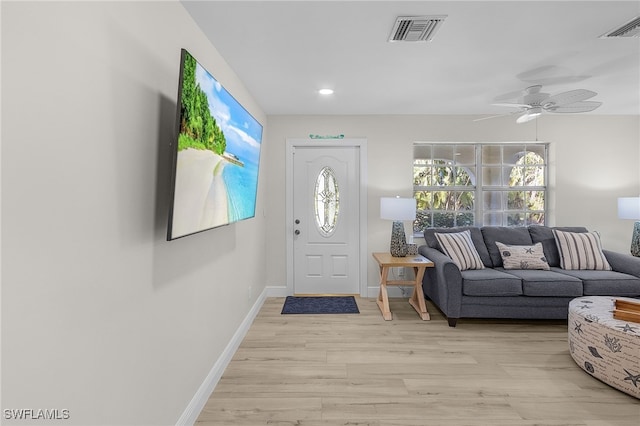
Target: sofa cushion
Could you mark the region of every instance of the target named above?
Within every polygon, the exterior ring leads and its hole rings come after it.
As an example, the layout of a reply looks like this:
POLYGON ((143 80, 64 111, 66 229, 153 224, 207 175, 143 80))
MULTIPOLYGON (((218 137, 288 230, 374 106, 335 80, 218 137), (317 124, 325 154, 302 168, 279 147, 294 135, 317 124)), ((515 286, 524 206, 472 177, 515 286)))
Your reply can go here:
POLYGON ((470 231, 466 230, 458 233, 434 233, 445 254, 451 258, 461 271, 471 269, 484 269, 484 265, 471 239, 470 231))
POLYGON ((496 243, 501 255, 504 268, 508 270, 516 269, 533 270, 549 270, 550 268, 546 260, 541 243, 537 243, 533 245, 507 245, 497 241, 496 243))
POLYGON ((610 270, 612 269, 603 253, 599 236, 596 232, 580 233, 567 232, 553 229, 553 231, 560 256, 560 267, 564 269, 573 270, 610 270))
POLYGON ((522 281, 522 290, 524 295, 529 296, 556 297, 578 297, 583 295, 583 284, 580 279, 572 276, 548 270, 507 270, 509 274, 519 277, 522 281))
POLYGON ((503 266, 502 258, 499 250, 495 243, 498 241, 504 244, 511 245, 532 245, 532 241, 528 229, 523 227, 510 227, 486 226, 481 228, 482 235, 487 249, 494 267, 499 267, 503 266))
POLYGON ((513 275, 494 269, 483 269, 481 270, 468 270, 460 272, 463 278, 462 287, 463 294, 467 296, 515 296, 522 295, 522 284, 521 279, 513 275))
POLYGON ((424 230, 424 236, 426 244, 430 247, 438 250, 443 253, 444 253, 434 233, 455 233, 467 230, 470 230, 471 238, 478 253, 483 263, 487 267, 493 267, 492 262, 484 242, 482 234, 478 227, 468 226, 463 227, 447 228, 428 228, 424 230))
POLYGON ((583 281, 583 293, 585 296, 590 295, 600 295, 619 296, 636 297, 640 296, 640 278, 631 275, 613 271, 579 270, 569 270, 553 267, 552 271, 578 278, 583 281))
POLYGON ((546 259, 551 267, 560 267, 560 256, 556 244, 552 229, 571 232, 588 232, 587 228, 583 227, 559 227, 551 228, 546 226, 534 225, 530 225, 528 229, 533 243, 542 243, 546 259))

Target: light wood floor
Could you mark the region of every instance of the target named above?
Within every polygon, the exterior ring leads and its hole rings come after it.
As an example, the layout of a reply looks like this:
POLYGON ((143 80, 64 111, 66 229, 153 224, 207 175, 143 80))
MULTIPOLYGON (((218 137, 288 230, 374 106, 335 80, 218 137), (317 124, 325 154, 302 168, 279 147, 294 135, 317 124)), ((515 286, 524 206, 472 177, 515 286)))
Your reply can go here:
POLYGON ((594 379, 575 364, 568 352, 566 321, 548 322, 460 320, 456 328, 450 328, 441 314, 428 302, 431 321, 421 321, 406 299, 391 299, 394 321, 383 321, 374 299, 357 299, 361 313, 357 315, 280 315, 284 298, 268 298, 199 417, 197 425, 302 425, 442 426, 595 425, 640 426, 640 401, 594 379))

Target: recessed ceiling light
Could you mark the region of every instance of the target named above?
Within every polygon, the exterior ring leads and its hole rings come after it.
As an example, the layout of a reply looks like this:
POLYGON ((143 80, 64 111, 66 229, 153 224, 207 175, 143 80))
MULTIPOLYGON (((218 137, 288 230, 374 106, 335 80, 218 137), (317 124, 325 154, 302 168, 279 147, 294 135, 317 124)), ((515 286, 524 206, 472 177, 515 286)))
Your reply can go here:
POLYGON ((324 95, 330 95, 334 93, 335 92, 331 89, 327 88, 323 88, 318 91, 319 94, 324 95))

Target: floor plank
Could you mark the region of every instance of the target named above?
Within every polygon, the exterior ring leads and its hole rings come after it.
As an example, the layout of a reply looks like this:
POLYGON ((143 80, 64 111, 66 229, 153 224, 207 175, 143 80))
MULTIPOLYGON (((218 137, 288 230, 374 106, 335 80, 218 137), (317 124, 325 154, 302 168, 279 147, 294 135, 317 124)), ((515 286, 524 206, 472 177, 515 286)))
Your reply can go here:
POLYGON ((344 425, 395 426, 483 426, 487 425, 506 426, 638 426, 640 422, 640 401, 591 377, 574 363, 568 352, 566 321, 461 320, 456 328, 450 328, 444 318, 432 304, 426 303, 432 320, 423 322, 405 299, 391 299, 390 304, 395 320, 384 322, 374 299, 357 298, 360 315, 280 315, 285 298, 268 298, 201 413, 196 424, 203 426, 236 425, 288 425, 311 426, 344 425))

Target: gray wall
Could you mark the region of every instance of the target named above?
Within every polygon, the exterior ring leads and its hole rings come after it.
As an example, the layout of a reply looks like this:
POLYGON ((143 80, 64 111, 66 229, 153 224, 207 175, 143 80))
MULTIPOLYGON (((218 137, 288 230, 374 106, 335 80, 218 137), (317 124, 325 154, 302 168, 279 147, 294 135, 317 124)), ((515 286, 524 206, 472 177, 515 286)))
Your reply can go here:
MULTIPOLYGON (((285 142, 287 138, 305 138, 310 134, 331 135, 344 134, 346 138, 366 138, 368 142, 368 253, 388 250, 391 227, 390 222, 379 219, 379 197, 396 195, 412 196, 412 144, 417 141, 440 142, 517 142, 538 140, 550 143, 549 225, 581 225, 600 232, 605 248, 629 253, 633 221, 617 219, 617 197, 640 195, 640 174, 638 164, 640 152, 640 116, 602 116, 589 114, 573 115, 547 114, 535 121, 517 125, 512 116, 474 122, 477 117, 436 115, 422 116, 269 116, 269 148, 267 156, 268 163, 282 165, 271 169, 268 177, 269 209, 267 239, 272 245, 267 254, 267 286, 279 288, 286 285, 286 239, 292 235, 284 222, 285 208, 285 142)), ((379 280, 377 267, 369 255, 368 276, 368 287, 376 287, 379 280)))
POLYGON ((166 243, 170 160, 169 147, 174 133, 180 52, 184 46, 263 124, 267 120, 244 87, 178 2, 2 2, 2 409, 68 409, 71 418, 64 424, 175 424, 264 289, 265 255, 264 182, 260 182, 257 218, 166 243))

